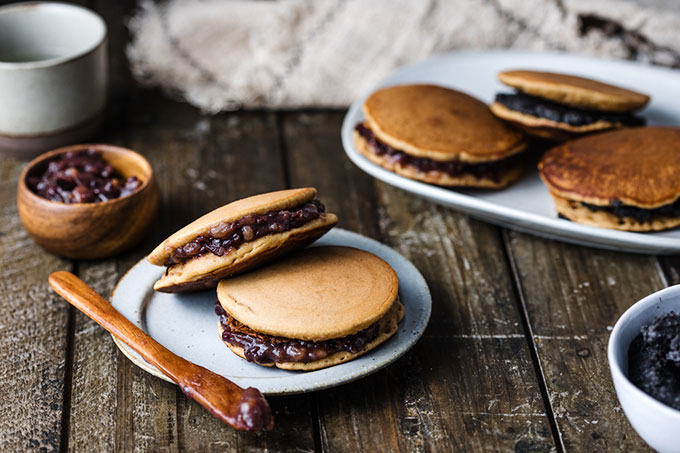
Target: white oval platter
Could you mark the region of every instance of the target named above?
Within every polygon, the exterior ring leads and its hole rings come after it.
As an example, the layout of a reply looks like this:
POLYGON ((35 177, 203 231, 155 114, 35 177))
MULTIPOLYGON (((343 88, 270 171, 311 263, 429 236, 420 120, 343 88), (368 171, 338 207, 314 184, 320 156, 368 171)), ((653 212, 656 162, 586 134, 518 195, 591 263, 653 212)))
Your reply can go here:
POLYGON ((502 50, 456 52, 440 55, 398 70, 379 85, 353 103, 347 113, 342 126, 341 136, 344 149, 350 159, 361 169, 379 180, 491 223, 536 235, 587 246, 630 252, 656 254, 680 254, 680 229, 650 233, 638 233, 612 230, 584 225, 558 218, 550 196, 535 170, 529 172, 519 181, 506 189, 498 191, 466 190, 453 190, 416 181, 398 175, 374 164, 359 153, 354 146, 352 136, 353 127, 364 118, 361 107, 366 97, 380 86, 410 83, 435 83, 466 92, 490 104, 497 92, 511 90, 497 81, 496 74, 506 69, 522 68, 572 73, 632 88, 651 95, 651 104, 642 112, 650 125, 680 125, 680 71, 623 61, 613 61, 566 54, 502 50))

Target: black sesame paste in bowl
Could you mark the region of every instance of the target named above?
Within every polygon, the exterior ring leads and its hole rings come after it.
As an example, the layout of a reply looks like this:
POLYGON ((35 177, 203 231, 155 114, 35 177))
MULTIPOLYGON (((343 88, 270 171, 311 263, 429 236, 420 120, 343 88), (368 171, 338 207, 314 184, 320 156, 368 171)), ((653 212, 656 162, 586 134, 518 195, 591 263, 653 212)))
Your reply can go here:
POLYGON ((119 198, 129 195, 141 186, 142 182, 135 176, 131 176, 126 179, 92 148, 84 151, 70 151, 49 159, 29 174, 26 179, 27 185, 31 191, 43 198, 53 201, 65 203, 89 203, 102 202, 119 198))
POLYGON ((628 377, 633 384, 657 400, 680 411, 680 314, 669 312, 658 316, 649 324, 642 327, 640 332, 631 344, 628 353, 629 370, 628 377))

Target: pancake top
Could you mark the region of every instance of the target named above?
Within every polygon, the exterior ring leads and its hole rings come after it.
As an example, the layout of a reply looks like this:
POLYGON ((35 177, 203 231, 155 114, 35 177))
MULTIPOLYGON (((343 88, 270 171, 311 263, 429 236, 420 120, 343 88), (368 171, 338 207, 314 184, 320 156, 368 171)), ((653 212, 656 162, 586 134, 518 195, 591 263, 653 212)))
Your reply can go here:
POLYGON ((602 206, 610 205, 618 200, 627 205, 650 209, 673 203, 680 195, 680 180, 677 176, 680 171, 680 128, 666 127, 641 127, 602 133, 567 142, 550 150, 543 156, 539 165, 540 175, 551 191, 564 198, 602 206))
POLYGON ((217 290, 218 299, 226 312, 255 331, 265 334, 303 340, 323 340, 342 337, 359 331, 371 325, 385 315, 397 298, 398 290, 398 279, 394 270, 383 260, 368 252, 350 247, 328 246, 308 248, 252 272, 220 281, 217 290))
POLYGON ((151 263, 157 265, 163 265, 175 249, 193 240, 200 235, 208 235, 212 227, 222 222, 231 222, 239 219, 249 214, 260 214, 275 210, 292 208, 313 200, 317 193, 315 188, 301 188, 273 192, 261 194, 238 200, 211 211, 187 225, 169 237, 159 245, 148 255, 147 260, 151 263))
POLYGON ((579 108, 592 110, 622 112, 640 109, 648 103, 650 99, 647 95, 620 87, 581 77, 557 73, 522 70, 513 70, 499 73, 498 77, 501 82, 528 94, 540 97, 579 108))
POLYGON ((515 154, 525 147, 524 133, 504 123, 493 115, 486 104, 464 93, 435 85, 399 85, 381 89, 372 94, 364 103, 363 108, 369 127, 379 139, 396 149, 401 150, 416 157, 429 158, 440 161, 460 161, 473 163, 497 160, 515 154))

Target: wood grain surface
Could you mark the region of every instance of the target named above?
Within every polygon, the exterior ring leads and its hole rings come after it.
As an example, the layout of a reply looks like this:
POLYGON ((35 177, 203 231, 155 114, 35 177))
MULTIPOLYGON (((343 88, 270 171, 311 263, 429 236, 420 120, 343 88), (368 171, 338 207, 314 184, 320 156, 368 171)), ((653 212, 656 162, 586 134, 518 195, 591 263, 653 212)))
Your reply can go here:
POLYGON ((61 444, 62 430, 62 418, 69 419, 63 407, 66 378, 71 364, 67 362, 69 327, 69 309, 47 285, 47 277, 51 272, 62 269, 71 270, 73 264, 47 253, 34 243, 21 225, 16 207, 16 186, 23 163, 4 157, 0 162, 0 227, 0 258, 3 264, 0 268, 0 299, 3 315, 0 324, 0 350, 2 354, 0 373, 3 389, 0 399, 0 409, 3 415, 0 425, 0 451, 31 450, 57 450, 61 444))
POLYGON ((640 297, 680 280, 679 259, 631 255, 563 244, 500 229, 437 206, 376 181, 359 171, 342 153, 339 135, 343 112, 327 111, 226 113, 212 117, 131 82, 124 51, 128 38, 124 23, 135 3, 99 1, 83 2, 101 13, 108 22, 111 54, 111 93, 104 128, 96 140, 131 148, 143 154, 153 166, 160 192, 160 214, 148 237, 132 251, 109 260, 67 262, 44 251, 29 239, 16 213, 16 181, 25 162, 3 157, 0 161, 0 260, 0 302, 4 315, 0 327, 0 373, 5 390, 0 397, 0 451, 352 451, 591 451, 648 449, 627 422, 616 399, 606 361, 606 343, 617 316, 640 297), (330 210, 340 216, 340 226, 380 240, 408 257, 424 274, 433 295, 433 317, 422 339, 408 354, 381 372, 341 387, 297 396, 269 398, 276 420, 276 430, 256 435, 236 432, 216 420, 175 386, 144 373, 121 354, 105 331, 75 310, 48 289, 47 276, 55 270, 69 270, 107 296, 124 273, 165 237, 200 215, 231 200, 264 191, 314 185, 330 210))
POLYGON ((607 340, 616 320, 633 303, 645 296, 664 287, 666 282, 655 257, 625 254, 568 245, 509 232, 506 236, 508 248, 520 287, 523 305, 527 313, 535 350, 539 359, 552 410, 558 427, 562 448, 572 451, 636 450, 645 448, 644 442, 633 432, 618 403, 612 383, 606 356, 607 340))

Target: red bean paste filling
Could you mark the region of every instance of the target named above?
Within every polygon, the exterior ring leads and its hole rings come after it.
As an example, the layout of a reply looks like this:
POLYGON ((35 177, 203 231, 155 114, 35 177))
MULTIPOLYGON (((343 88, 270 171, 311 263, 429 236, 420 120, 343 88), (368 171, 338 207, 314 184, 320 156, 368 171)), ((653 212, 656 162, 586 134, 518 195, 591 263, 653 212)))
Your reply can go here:
POLYGON ((496 95, 495 101, 514 111, 518 111, 528 115, 574 126, 582 126, 592 124, 601 121, 629 126, 641 126, 645 124, 645 119, 632 113, 628 113, 588 110, 577 108, 520 92, 513 93, 500 93, 496 95))
POLYGON ((385 157, 397 164, 404 166, 411 166, 424 173, 431 171, 435 171, 445 173, 453 177, 469 174, 479 179, 488 179, 496 182, 500 182, 503 171, 518 162, 517 155, 507 158, 486 163, 473 164, 455 161, 444 162, 426 158, 415 157, 407 154, 403 151, 394 149, 389 145, 379 140, 375 135, 372 130, 363 123, 358 123, 355 128, 358 134, 367 141, 369 146, 376 155, 385 157))
POLYGON ((628 352, 629 371, 628 376, 633 384, 654 398, 680 411, 680 315, 674 312, 669 312, 656 317, 651 324, 643 326, 640 332, 632 342, 628 352))
POLYGON ((212 227, 208 235, 200 235, 190 242, 174 250, 166 262, 166 266, 185 262, 191 259, 210 253, 218 256, 222 256, 237 248, 243 243, 252 241, 267 235, 285 232, 302 226, 320 217, 325 211, 325 206, 317 199, 294 208, 268 212, 263 214, 250 214, 232 222, 222 222, 212 227))
POLYGON ((242 397, 238 405, 238 412, 236 416, 235 424, 240 427, 247 430, 258 431, 266 428, 270 426, 272 422, 272 418, 271 409, 260 391, 252 387, 248 387, 243 393, 242 397))
POLYGON ((29 174, 26 181, 29 188, 38 195, 52 201, 67 203, 87 203, 102 202, 126 196, 135 191, 143 183, 135 176, 131 176, 126 179, 121 175, 93 149, 81 151, 70 151, 50 159, 43 163, 29 174))
POLYGON ((245 357, 248 361, 263 364, 288 362, 305 363, 321 360, 337 352, 344 351, 352 353, 359 353, 370 343, 377 338, 380 331, 379 321, 374 323, 367 328, 356 333, 341 338, 321 341, 310 341, 284 338, 257 333, 227 314, 218 301, 215 305, 215 312, 219 317, 220 323, 223 328, 222 340, 230 344, 243 348, 245 357))
POLYGON ((627 218, 631 218, 640 223, 645 223, 659 218, 670 217, 676 217, 680 216, 680 198, 674 202, 654 209, 646 209, 623 204, 621 201, 614 201, 611 205, 605 206, 599 206, 581 202, 581 205, 594 212, 603 211, 615 215, 620 219, 627 218))

